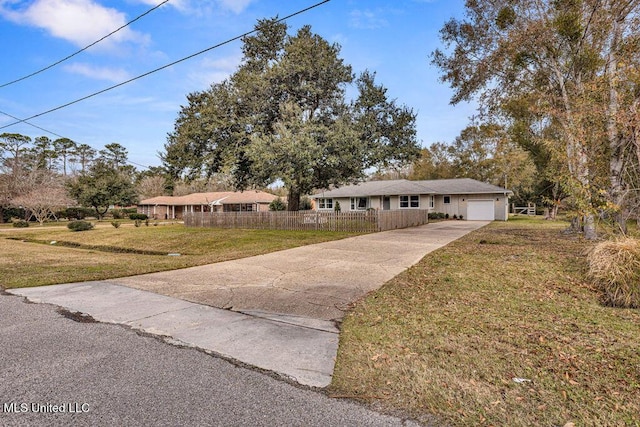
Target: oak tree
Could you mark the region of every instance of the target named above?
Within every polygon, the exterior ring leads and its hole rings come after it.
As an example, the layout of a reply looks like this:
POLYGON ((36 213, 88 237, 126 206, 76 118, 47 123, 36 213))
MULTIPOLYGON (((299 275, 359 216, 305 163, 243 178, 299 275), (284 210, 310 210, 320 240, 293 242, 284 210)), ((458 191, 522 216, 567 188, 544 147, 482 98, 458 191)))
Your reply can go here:
POLYGON ((165 167, 175 179, 207 177, 221 172, 231 175, 235 189, 258 187, 280 182, 288 189, 287 204, 289 210, 298 210, 301 196, 317 188, 325 188, 363 179, 368 169, 406 163, 414 159, 419 151, 415 135, 415 115, 411 110, 388 99, 385 88, 375 83, 373 74, 366 72, 355 80, 351 67, 340 57, 340 46, 328 42, 305 26, 294 35, 287 35, 287 25, 274 19, 258 21, 255 34, 243 38, 243 59, 239 68, 230 78, 203 91, 187 95, 188 105, 182 108, 161 156, 165 167), (355 83, 359 94, 356 100, 348 101, 345 91, 355 83))

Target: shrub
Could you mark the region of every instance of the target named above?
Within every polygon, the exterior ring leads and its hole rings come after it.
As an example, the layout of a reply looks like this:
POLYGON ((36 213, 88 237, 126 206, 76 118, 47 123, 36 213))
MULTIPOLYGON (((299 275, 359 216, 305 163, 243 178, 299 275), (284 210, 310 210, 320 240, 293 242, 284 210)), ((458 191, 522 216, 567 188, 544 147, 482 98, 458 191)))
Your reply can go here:
POLYGON ((449 214, 448 213, 444 215, 445 220, 446 219, 449 219, 449 214))
POLYGON ((147 220, 148 216, 146 214, 138 213, 133 213, 129 214, 129 219, 134 220, 140 220, 142 221, 147 220))
POLYGON ((134 223, 135 228, 136 227, 140 227, 141 225, 141 221, 137 219, 136 219, 134 223))
POLYGON ((312 210, 312 203, 311 199, 307 196, 303 196, 300 201, 299 210, 312 210))
POLYGON ((1 216, 0 218, 0 222, 7 222, 11 221, 11 218, 26 218, 26 211, 22 208, 16 208, 12 207, 4 208, 0 207, 0 212, 1 216))
POLYGON ((20 228, 25 228, 29 227, 29 222, 24 220, 18 220, 13 222, 13 227, 20 228))
POLYGON ((445 219, 445 217, 449 218, 444 213, 438 212, 431 212, 429 213, 428 214, 428 218, 431 219, 445 219))
POLYGON ((80 231, 85 231, 93 229, 93 225, 89 222, 81 220, 76 220, 78 221, 71 221, 67 226, 70 230, 75 232, 80 231))
POLYGON ((461 220, 463 220, 463 215, 459 215, 458 219, 459 218, 461 220))
POLYGON ((452 218, 455 220, 459 219, 458 218, 457 214, 454 214, 452 218))
POLYGON ((120 227, 121 223, 117 221, 112 221, 111 224, 115 229, 116 227, 116 229, 120 227))
POLYGON ((630 238, 625 238, 614 241, 608 241, 597 244, 588 255, 589 277, 601 292, 603 303, 609 306, 625 308, 640 308, 640 241, 630 238))
POLYGON ((70 220, 81 220, 85 218, 94 214, 94 212, 92 209, 80 207, 71 207, 73 208, 68 208, 60 211, 56 213, 56 217, 61 218, 66 218, 70 220))
POLYGON ((117 209, 112 209, 111 212, 113 219, 122 219, 124 214, 123 210, 117 209))
POLYGON ((272 211, 282 211, 286 210, 286 205, 284 201, 279 197, 275 199, 269 204, 269 210, 272 211))

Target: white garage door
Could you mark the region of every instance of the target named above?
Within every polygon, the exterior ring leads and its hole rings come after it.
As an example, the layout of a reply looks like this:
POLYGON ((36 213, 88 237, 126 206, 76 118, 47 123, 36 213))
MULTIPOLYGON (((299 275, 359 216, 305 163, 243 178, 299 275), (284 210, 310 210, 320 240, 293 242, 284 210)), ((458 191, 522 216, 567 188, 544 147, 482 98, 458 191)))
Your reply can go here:
POLYGON ((494 204, 493 200, 468 200, 467 219, 470 220, 488 220, 492 221, 495 220, 495 213, 494 204))

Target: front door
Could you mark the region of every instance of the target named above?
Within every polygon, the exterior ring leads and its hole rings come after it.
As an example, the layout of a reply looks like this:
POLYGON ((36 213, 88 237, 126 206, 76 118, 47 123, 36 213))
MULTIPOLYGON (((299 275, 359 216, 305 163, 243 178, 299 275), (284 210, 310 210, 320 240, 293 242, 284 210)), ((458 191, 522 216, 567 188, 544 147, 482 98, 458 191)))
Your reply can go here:
POLYGON ((388 196, 384 196, 383 199, 383 210, 390 210, 390 197, 388 196))

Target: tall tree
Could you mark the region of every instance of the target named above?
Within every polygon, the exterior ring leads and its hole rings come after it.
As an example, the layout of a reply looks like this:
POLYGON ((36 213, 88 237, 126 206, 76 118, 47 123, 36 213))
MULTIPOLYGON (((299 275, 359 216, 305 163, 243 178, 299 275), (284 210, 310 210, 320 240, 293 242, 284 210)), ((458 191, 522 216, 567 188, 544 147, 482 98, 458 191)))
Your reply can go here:
POLYGON ((128 152, 126 148, 120 144, 116 143, 109 143, 111 144, 106 144, 104 149, 99 151, 99 158, 108 163, 115 168, 121 168, 126 165, 128 156, 128 152))
POLYGON ((300 196, 316 188, 323 188, 362 179, 367 169, 402 164, 413 160, 418 154, 415 132, 415 116, 412 111, 387 99, 386 89, 375 84, 373 73, 364 73, 357 81, 358 99, 352 103, 346 100, 345 91, 354 81, 351 67, 339 57, 340 47, 313 33, 307 25, 292 36, 287 36, 287 26, 274 20, 263 20, 256 25, 257 34, 243 38, 243 63, 229 80, 212 86, 208 91, 188 95, 189 105, 182 108, 162 156, 165 166, 175 178, 186 176, 191 178, 223 172, 232 173, 236 189, 260 186, 282 181, 288 190, 288 210, 298 210, 300 196))
POLYGON ((80 144, 75 148, 74 157, 80 165, 80 172, 84 173, 87 171, 90 164, 94 159, 97 151, 87 144, 80 144))
POLYGON ((62 161, 63 175, 67 177, 67 168, 68 164, 71 160, 77 146, 75 142, 68 138, 59 138, 54 141, 53 144, 55 150, 58 156, 62 161))
POLYGON ((8 133, 0 134, 0 159, 2 162, 1 166, 7 170, 10 175, 15 178, 24 166, 24 158, 28 148, 31 143, 31 138, 25 135, 8 133))
POLYGON ((58 156, 53 146, 51 139, 45 136, 35 138, 31 152, 35 169, 46 170, 54 170, 56 166, 55 162, 58 156))
POLYGON ((409 176, 410 180, 423 180, 442 179, 457 178, 456 173, 453 169, 453 160, 451 154, 451 147, 443 142, 437 142, 432 144, 427 148, 423 148, 419 158, 415 160, 412 166, 412 170, 409 176))
POLYGON ((637 82, 628 79, 630 73, 638 68, 640 51, 638 21, 640 2, 636 0, 532 0, 510 1, 467 0, 466 4, 467 20, 450 20, 440 32, 449 52, 436 50, 432 61, 443 70, 443 80, 450 83, 456 92, 451 100, 454 104, 478 95, 485 109, 483 113, 500 118, 510 125, 517 124, 512 106, 526 110, 529 116, 532 134, 542 139, 546 128, 553 127, 555 139, 545 141, 556 164, 562 164, 564 172, 560 178, 565 190, 574 199, 576 209, 584 219, 585 236, 595 238, 594 214, 604 207, 598 195, 604 192, 608 197, 608 201, 619 213, 624 206, 623 176, 625 144, 630 140, 631 124, 622 118, 638 86, 637 82))
POLYGON ((2 133, 0 136, 0 216, 4 219, 4 210, 11 205, 12 200, 17 196, 24 193, 26 180, 24 179, 28 172, 26 163, 29 146, 31 143, 31 138, 24 135, 12 133, 2 133))

